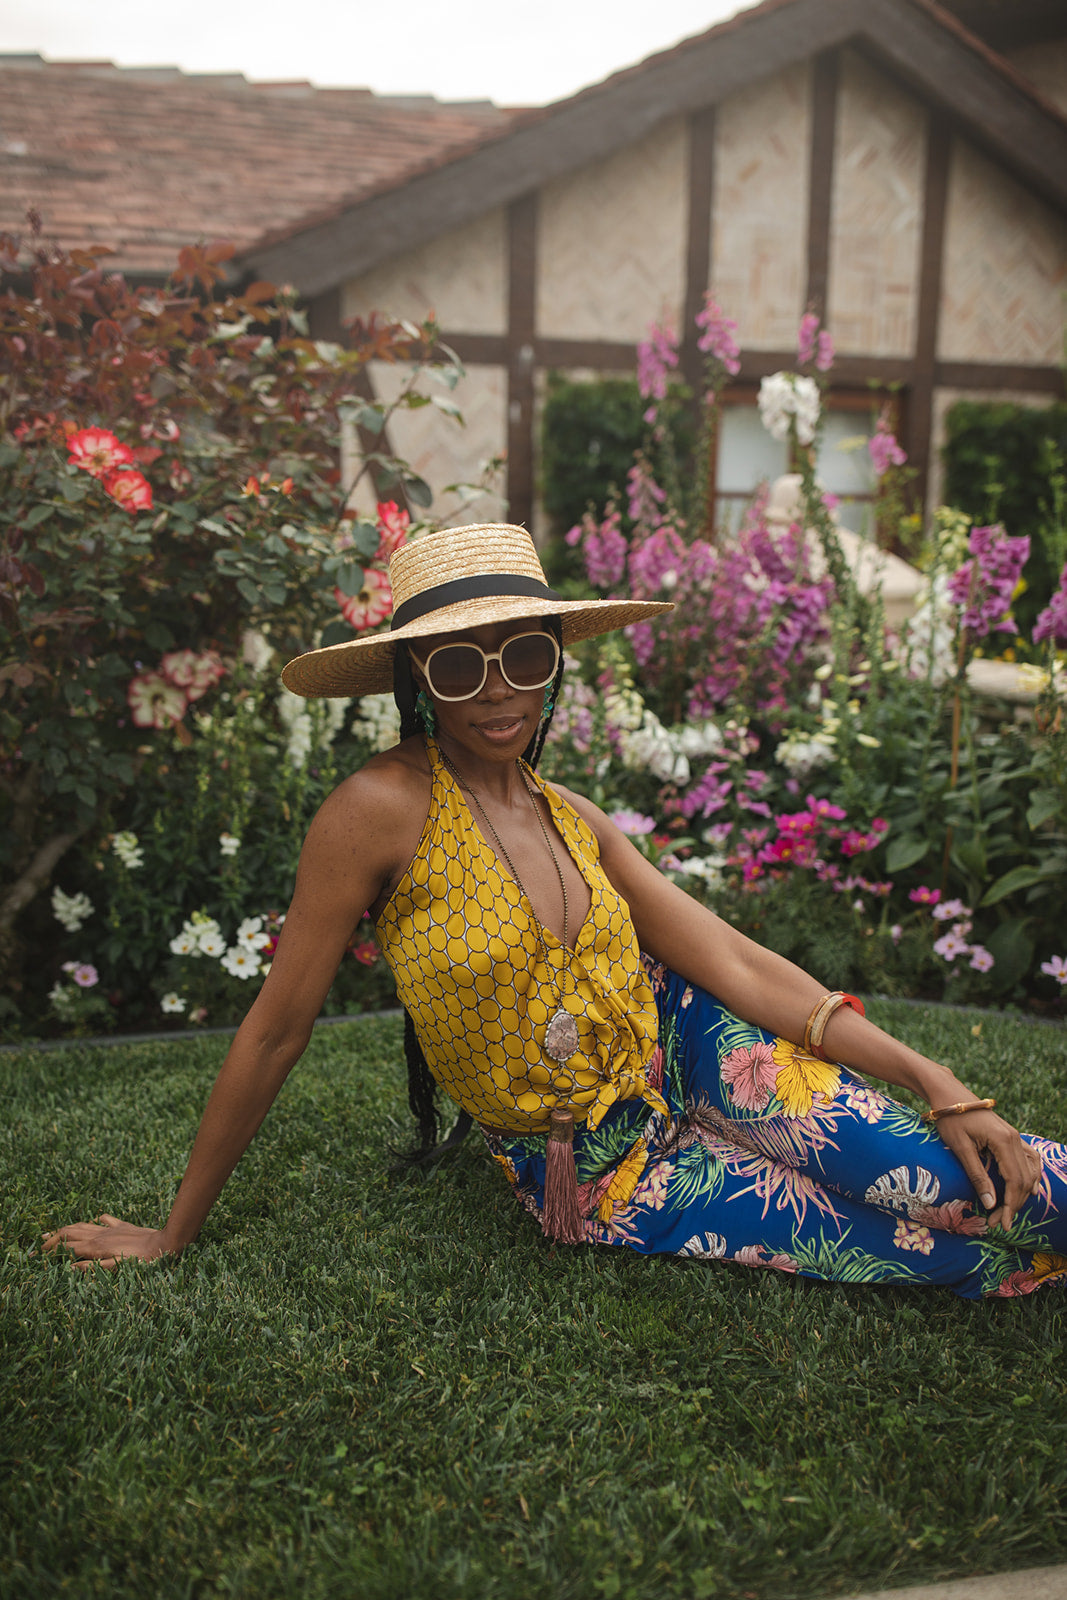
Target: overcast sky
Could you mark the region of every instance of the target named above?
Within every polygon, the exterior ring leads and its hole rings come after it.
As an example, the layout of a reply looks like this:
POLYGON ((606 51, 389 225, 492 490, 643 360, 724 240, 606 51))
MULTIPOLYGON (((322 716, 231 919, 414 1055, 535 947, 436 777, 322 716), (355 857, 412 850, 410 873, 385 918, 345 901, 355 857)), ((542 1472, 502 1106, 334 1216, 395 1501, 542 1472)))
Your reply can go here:
POLYGON ((431 93, 442 99, 492 99, 501 104, 533 104, 556 100, 749 6, 754 0, 519 0, 406 0, 392 5, 376 0, 189 0, 165 6, 151 0, 0 0, 0 53, 36 52, 49 59, 109 59, 121 65, 175 65, 187 71, 238 71, 253 79, 308 79, 321 86, 364 86, 382 93, 431 93))

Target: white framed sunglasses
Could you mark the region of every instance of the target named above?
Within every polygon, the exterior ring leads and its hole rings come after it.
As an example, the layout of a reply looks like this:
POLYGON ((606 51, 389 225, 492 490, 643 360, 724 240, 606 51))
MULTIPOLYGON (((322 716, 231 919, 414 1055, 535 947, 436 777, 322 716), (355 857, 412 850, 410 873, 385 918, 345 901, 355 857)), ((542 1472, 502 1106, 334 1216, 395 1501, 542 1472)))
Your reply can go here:
POLYGON ((409 645, 409 652, 425 676, 431 693, 436 699, 446 702, 457 702, 475 697, 486 683, 489 662, 496 662, 503 680, 517 692, 544 688, 554 677, 560 658, 559 646, 553 634, 540 631, 529 631, 509 637, 496 652, 486 652, 477 644, 466 642, 448 643, 434 647, 424 661, 419 660, 409 645))

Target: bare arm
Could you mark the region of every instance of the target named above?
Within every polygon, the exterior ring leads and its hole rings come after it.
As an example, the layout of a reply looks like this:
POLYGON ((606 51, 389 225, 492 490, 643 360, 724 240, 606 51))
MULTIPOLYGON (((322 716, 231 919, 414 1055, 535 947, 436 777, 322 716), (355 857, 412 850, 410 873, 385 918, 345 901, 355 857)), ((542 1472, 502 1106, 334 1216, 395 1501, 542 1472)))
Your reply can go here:
POLYGON ((293 1065, 301 1056, 356 923, 407 863, 400 860, 410 830, 397 825, 414 800, 413 827, 418 838, 420 787, 409 773, 367 770, 344 782, 326 801, 311 825, 301 856, 294 895, 266 981, 236 1035, 210 1094, 170 1217, 162 1229, 140 1228, 105 1213, 98 1223, 81 1223, 62 1228, 45 1238, 45 1249, 67 1248, 85 1265, 113 1266, 123 1257, 151 1258, 181 1251, 197 1235, 214 1202, 260 1126, 293 1065))
MULTIPOLYGON (((597 833, 603 866, 612 882, 628 902, 641 947, 683 977, 711 992, 734 1014, 793 1042, 800 1042, 813 1007, 826 992, 826 986, 794 964, 745 937, 660 874, 592 803, 570 793, 568 797, 597 833)), ((947 1067, 924 1056, 889 1035, 849 1008, 840 1008, 832 1017, 823 1035, 823 1050, 833 1059, 915 1093, 935 1108, 977 1098, 947 1067)), ((992 1210, 996 1202, 981 1154, 992 1153, 1005 1183, 1005 1200, 992 1219, 1006 1227, 1025 1198, 1038 1189, 1041 1160, 1008 1123, 991 1111, 976 1111, 940 1121, 937 1132, 960 1159, 983 1205, 992 1210)))

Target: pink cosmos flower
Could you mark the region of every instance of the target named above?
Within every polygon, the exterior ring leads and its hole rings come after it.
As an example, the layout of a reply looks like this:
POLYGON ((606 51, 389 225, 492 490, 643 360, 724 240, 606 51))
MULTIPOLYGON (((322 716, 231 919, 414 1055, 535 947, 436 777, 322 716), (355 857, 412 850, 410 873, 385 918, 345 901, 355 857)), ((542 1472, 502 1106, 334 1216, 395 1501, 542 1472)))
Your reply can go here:
POLYGON ((99 981, 99 975, 96 968, 89 963, 74 965, 72 977, 75 984, 82 988, 90 988, 96 986, 99 981))
POLYGON ((361 631, 374 627, 386 619, 392 610, 392 592, 387 575, 377 568, 365 568, 363 586, 356 596, 346 596, 339 588, 335 590, 335 596, 342 614, 351 627, 361 631))
POLYGON ((994 959, 989 951, 980 945, 971 947, 971 959, 969 965, 980 972, 988 972, 995 964, 994 959))
POLYGON ((954 927, 933 944, 934 952, 950 963, 958 956, 970 954, 970 948, 954 927))
POLYGON ((358 962, 368 966, 374 964, 379 954, 379 948, 377 944, 371 941, 364 941, 352 946, 352 954, 358 962))
POLYGON ((971 908, 966 907, 961 900, 956 899, 938 904, 931 914, 936 920, 943 921, 957 920, 971 916, 971 908))
POLYGON ((623 808, 616 810, 609 814, 609 818, 620 831, 629 836, 640 836, 652 833, 655 827, 655 822, 653 818, 646 816, 631 809, 623 808))
POLYGON ((397 549, 406 542, 410 524, 410 517, 407 511, 399 508, 394 501, 377 503, 377 524, 380 540, 376 558, 386 563, 397 549))
POLYGON ((160 664, 160 672, 172 683, 183 690, 190 703, 196 701, 225 676, 226 668, 219 653, 211 649, 200 653, 188 649, 164 654, 160 664))
POLYGON ((768 1103, 775 1085, 778 1070, 773 1058, 773 1047, 761 1040, 750 1046, 739 1046, 726 1056, 720 1066, 720 1076, 729 1086, 731 1100, 739 1107, 749 1110, 763 1110, 768 1103))
POLYGON ((909 892, 909 898, 912 902, 923 905, 936 906, 941 899, 941 891, 924 886, 920 886, 909 892))
POLYGON ((131 709, 132 720, 137 727, 165 729, 181 721, 188 707, 187 695, 161 672, 138 673, 130 682, 127 689, 127 699, 131 709))
POLYGON ((112 432, 98 428, 86 428, 70 435, 67 440, 70 462, 103 482, 116 468, 132 466, 134 458, 129 447, 122 444, 112 432))
POLYGON ((121 508, 133 514, 137 512, 151 510, 153 505, 152 491, 147 479, 139 471, 117 470, 108 474, 103 481, 105 489, 121 508))
POLYGON ((1062 986, 1067 985, 1067 959, 1058 955, 1054 955, 1047 961, 1041 964, 1040 971, 1045 974, 1052 977, 1062 986))

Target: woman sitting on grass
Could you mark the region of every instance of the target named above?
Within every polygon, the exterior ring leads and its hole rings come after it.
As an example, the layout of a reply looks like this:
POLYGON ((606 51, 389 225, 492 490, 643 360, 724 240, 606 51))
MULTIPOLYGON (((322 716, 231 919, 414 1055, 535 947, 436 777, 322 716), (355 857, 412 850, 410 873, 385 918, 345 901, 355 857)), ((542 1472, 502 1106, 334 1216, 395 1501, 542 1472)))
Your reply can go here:
POLYGON ((643 1252, 725 1259, 823 1278, 947 1285, 963 1296, 1020 1294, 1067 1273, 1067 1147, 1018 1133, 950 1072, 872 1026, 855 997, 825 990, 796 966, 748 940, 661 875, 590 801, 534 776, 562 675, 561 647, 670 608, 654 602, 564 601, 548 587, 527 533, 498 525, 446 530, 411 542, 392 557, 393 631, 303 654, 284 670, 286 686, 304 696, 356 696, 393 687, 402 716, 401 741, 337 787, 310 826, 287 919, 268 975, 227 1056, 210 1096, 173 1209, 159 1231, 107 1216, 48 1236, 86 1265, 178 1253, 193 1240, 304 1047, 355 926, 368 908, 405 1007, 409 1092, 424 1155, 434 1150, 436 1084, 462 1107, 452 1143, 475 1119, 520 1201, 553 1240, 621 1245, 643 1252), (849 1066, 916 1092, 933 1108, 924 1119, 866 1084, 849 1066))

